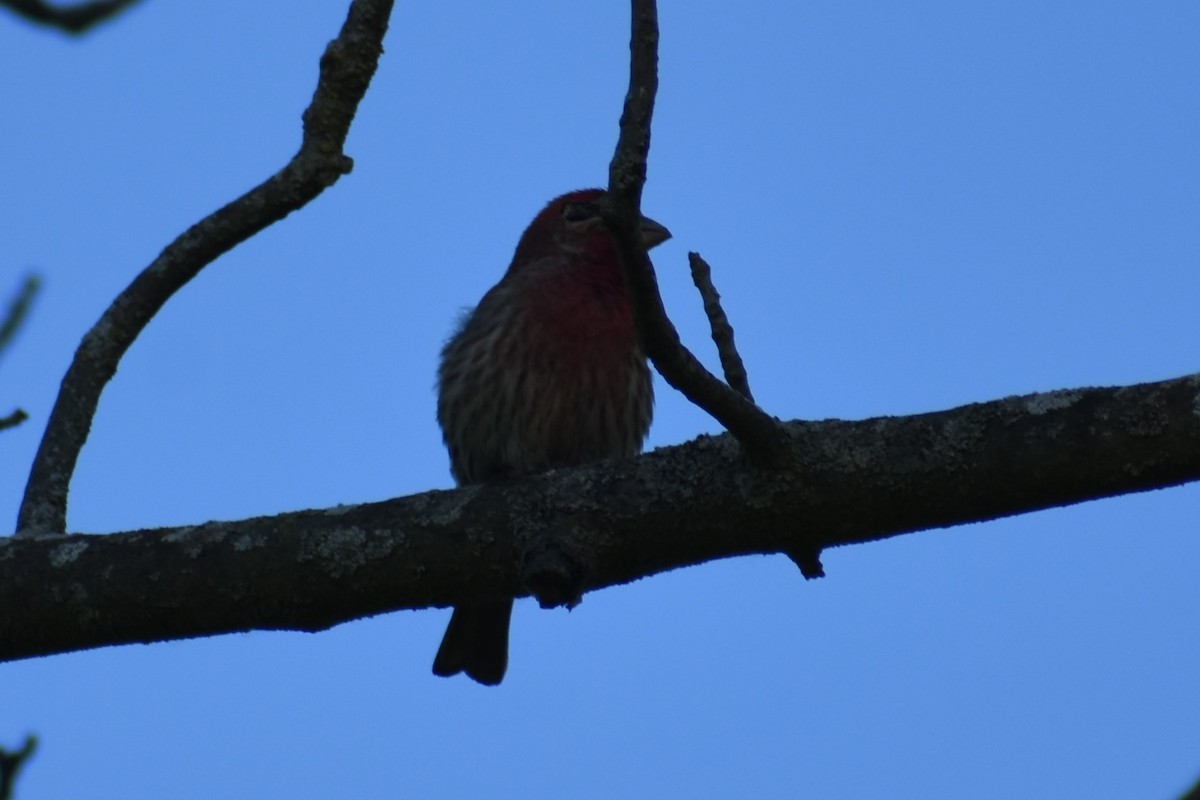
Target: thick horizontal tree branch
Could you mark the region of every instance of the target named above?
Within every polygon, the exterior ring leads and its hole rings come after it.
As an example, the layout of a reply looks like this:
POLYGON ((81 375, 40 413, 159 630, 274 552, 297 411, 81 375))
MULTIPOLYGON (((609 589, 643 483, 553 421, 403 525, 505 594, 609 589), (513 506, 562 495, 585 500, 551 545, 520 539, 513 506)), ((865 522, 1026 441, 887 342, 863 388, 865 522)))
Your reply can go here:
POLYGON ((731 436, 706 437, 625 460, 554 472, 525 481, 431 492, 379 503, 187 527, 96 536, 54 535, 0 540, 0 659, 7 660, 115 644, 156 641, 258 629, 320 630, 349 620, 393 610, 446 606, 477 596, 525 592, 519 581, 527 555, 551 549, 577 567, 583 590, 592 590, 707 561, 746 554, 815 551, 824 547, 871 541, 923 529, 956 525, 1200 480, 1200 374, 1169 381, 1117 388, 1071 390, 1009 398, 930 414, 864 420, 787 423, 792 467, 767 472, 749 467, 731 436))
POLYGON ((127 349, 170 297, 219 256, 295 210, 301 208, 351 170, 353 162, 342 151, 354 115, 376 69, 393 4, 392 0, 354 0, 339 36, 329 44, 320 61, 320 75, 313 99, 303 117, 304 128, 301 148, 287 165, 259 186, 198 222, 172 242, 116 299, 84 337, 64 378, 31 470, 17 522, 17 535, 65 531, 69 484, 103 391, 127 349))

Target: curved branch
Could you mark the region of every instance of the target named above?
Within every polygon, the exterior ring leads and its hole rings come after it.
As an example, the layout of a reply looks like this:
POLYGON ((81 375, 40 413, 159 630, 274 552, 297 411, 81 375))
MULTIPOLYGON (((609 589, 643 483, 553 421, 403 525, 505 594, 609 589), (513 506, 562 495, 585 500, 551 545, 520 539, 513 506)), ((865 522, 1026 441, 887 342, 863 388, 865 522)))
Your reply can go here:
POLYGON ((139 0, 97 0, 64 7, 53 6, 41 0, 0 0, 0 5, 10 8, 18 15, 31 22, 59 29, 70 34, 82 34, 95 25, 110 19, 139 0))
POLYGON ((632 0, 632 21, 630 82, 621 119, 619 140, 610 166, 608 193, 610 207, 606 216, 619 253, 630 294, 640 341, 646 353, 664 379, 696 405, 704 409, 736 437, 756 463, 778 467, 785 465, 789 448, 782 424, 711 374, 684 345, 665 312, 654 271, 638 231, 641 195, 646 176, 652 115, 657 88, 657 52, 659 35, 655 0, 632 0))
POLYGON ((353 0, 343 28, 321 57, 319 81, 312 102, 303 115, 304 133, 300 149, 284 168, 254 189, 205 218, 178 237, 123 291, 84 337, 65 376, 32 468, 17 521, 18 535, 65 530, 69 484, 103 390, 127 349, 171 296, 220 255, 309 202, 353 167, 342 149, 348 130, 377 66, 393 0, 353 0))
POLYGON ((258 629, 315 630, 386 611, 451 605, 478 596, 520 593, 521 560, 550 541, 581 569, 581 588, 592 590, 711 560, 744 554, 814 552, 822 547, 872 541, 918 530, 974 522, 1200 479, 1200 375, 1129 387, 1063 391, 1009 398, 928 414, 865 420, 788 423, 793 466, 769 472, 745 465, 731 436, 706 437, 638 457, 554 472, 514 484, 472 486, 376 503, 188 527, 97 536, 51 535, 0 542, 0 661, 106 645, 165 640, 258 629))

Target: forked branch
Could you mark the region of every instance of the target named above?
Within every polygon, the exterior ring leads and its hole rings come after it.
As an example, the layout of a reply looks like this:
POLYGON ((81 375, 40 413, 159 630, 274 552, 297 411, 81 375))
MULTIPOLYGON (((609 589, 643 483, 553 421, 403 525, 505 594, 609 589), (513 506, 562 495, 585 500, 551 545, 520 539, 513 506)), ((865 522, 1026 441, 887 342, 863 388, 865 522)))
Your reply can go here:
POLYGON ((781 423, 711 374, 682 343, 677 331, 665 313, 655 273, 638 232, 641 197, 646 175, 654 103, 658 85, 657 70, 659 32, 655 0, 632 0, 632 22, 630 82, 621 119, 619 140, 609 169, 610 224, 630 291, 640 342, 656 368, 667 382, 715 418, 738 439, 756 465, 782 467, 790 453, 786 430, 781 423))

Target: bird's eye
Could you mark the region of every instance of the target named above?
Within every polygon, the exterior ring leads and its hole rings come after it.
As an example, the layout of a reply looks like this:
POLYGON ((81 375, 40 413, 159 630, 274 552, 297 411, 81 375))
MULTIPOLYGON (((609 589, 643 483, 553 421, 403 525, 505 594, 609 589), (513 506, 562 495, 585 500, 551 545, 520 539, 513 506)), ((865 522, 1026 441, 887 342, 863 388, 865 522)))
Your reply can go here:
POLYGON ((593 203, 567 203, 563 205, 562 212, 563 219, 568 223, 574 225, 580 225, 599 218, 599 208, 593 203))

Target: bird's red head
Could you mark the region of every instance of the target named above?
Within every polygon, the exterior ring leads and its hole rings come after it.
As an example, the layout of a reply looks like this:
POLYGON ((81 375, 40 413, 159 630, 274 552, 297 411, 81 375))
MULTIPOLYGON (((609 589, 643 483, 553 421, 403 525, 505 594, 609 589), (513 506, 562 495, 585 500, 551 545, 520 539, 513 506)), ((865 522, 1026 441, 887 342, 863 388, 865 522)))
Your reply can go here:
MULTIPOLYGON (((560 257, 565 254, 586 262, 617 265, 617 256, 610 236, 602 218, 599 204, 606 192, 601 189, 586 189, 569 192, 551 200, 526 228, 518 244, 509 270, 510 274, 520 266, 548 257, 560 257)), ((651 219, 643 216, 641 229, 645 246, 649 249, 669 239, 671 234, 665 227, 651 219)))

